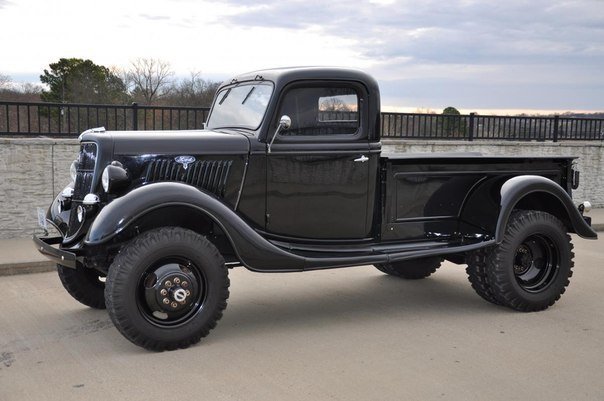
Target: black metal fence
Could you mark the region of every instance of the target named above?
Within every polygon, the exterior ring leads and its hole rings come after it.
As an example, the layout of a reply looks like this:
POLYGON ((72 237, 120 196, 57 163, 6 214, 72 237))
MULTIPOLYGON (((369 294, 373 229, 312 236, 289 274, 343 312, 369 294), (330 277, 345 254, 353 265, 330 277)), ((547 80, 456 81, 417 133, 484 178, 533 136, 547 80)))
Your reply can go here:
MULTIPOLYGON (((209 108, 125 105, 99 105, 81 104, 8 102, 0 101, 0 136, 34 136, 75 137, 88 128, 104 126, 107 130, 168 130, 201 129, 208 115, 209 108)), ((489 140, 549 141, 572 140, 604 140, 604 119, 592 118, 578 118, 562 116, 538 117, 484 116, 473 113, 468 115, 450 115, 403 113, 381 113, 382 138, 416 139, 489 140)), ((356 120, 356 115, 348 115, 345 120, 356 120)))
POLYGON ((57 137, 73 137, 90 128, 103 126, 108 130, 173 130, 200 129, 208 116, 209 108, 188 107, 152 106, 141 106, 134 103, 130 105, 101 105, 50 103, 38 102, 33 103, 0 101, 0 135, 9 136, 34 136, 43 135, 57 137))
POLYGON ((382 137, 389 138, 420 139, 433 139, 482 140, 551 141, 556 142, 562 140, 604 140, 604 119, 592 118, 580 118, 559 116, 541 117, 481 116, 474 113, 467 115, 449 115, 402 113, 381 113, 382 137))

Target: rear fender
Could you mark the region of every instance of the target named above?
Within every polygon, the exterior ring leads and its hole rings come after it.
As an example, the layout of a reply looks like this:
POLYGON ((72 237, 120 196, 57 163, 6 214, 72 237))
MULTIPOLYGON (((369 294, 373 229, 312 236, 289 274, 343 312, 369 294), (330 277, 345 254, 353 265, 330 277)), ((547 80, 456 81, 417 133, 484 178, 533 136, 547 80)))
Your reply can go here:
POLYGON ((524 175, 511 178, 504 183, 500 189, 501 199, 500 205, 501 207, 497 223, 495 239, 497 243, 501 243, 505 232, 506 226, 513 210, 522 205, 523 201, 532 196, 541 196, 547 200, 546 211, 553 210, 557 210, 557 217, 564 221, 567 225, 570 232, 573 232, 584 238, 591 239, 596 239, 598 234, 588 225, 581 214, 575 206, 571 197, 560 185, 549 179, 540 176, 528 175, 524 175))

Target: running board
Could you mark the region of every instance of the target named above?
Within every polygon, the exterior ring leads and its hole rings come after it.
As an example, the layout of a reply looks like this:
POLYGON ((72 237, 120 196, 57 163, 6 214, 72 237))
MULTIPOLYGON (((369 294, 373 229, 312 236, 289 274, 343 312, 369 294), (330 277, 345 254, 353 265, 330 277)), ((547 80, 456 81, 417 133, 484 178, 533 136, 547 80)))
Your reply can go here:
MULTIPOLYGON (((399 261, 426 257, 469 252, 495 244, 495 240, 490 240, 476 243, 463 245, 438 242, 427 242, 420 244, 397 244, 392 246, 377 244, 355 249, 343 247, 338 251, 332 246, 316 246, 280 243, 276 241, 269 241, 287 252, 288 252, 304 259, 304 271, 362 265, 388 263, 399 261)), ((275 270, 270 271, 293 271, 289 269, 275 270)))

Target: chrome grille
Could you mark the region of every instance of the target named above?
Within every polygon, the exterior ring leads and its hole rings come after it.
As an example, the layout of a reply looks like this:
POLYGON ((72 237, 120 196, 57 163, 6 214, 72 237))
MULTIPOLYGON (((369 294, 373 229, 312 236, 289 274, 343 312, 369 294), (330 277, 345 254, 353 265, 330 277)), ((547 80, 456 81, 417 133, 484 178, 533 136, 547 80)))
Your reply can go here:
POLYGON ((232 163, 232 160, 198 161, 188 165, 186 170, 183 165, 172 160, 157 160, 151 162, 147 167, 145 174, 145 181, 149 183, 153 182, 170 181, 176 181, 185 183, 211 192, 221 197, 224 195, 228 178, 232 163))
POLYGON ((77 160, 77 171, 76 180, 74 184, 74 191, 73 200, 83 200, 84 196, 91 192, 93 183, 94 171, 96 165, 97 151, 97 145, 94 143, 81 143, 79 156, 77 160))
POLYGON ((69 225, 66 236, 69 239, 75 236, 83 225, 77 219, 77 207, 88 193, 92 192, 94 182, 94 171, 96 166, 97 154, 97 145, 91 142, 87 142, 81 144, 76 166, 76 179, 74 185, 74 190, 72 200, 71 211, 69 219, 69 225))

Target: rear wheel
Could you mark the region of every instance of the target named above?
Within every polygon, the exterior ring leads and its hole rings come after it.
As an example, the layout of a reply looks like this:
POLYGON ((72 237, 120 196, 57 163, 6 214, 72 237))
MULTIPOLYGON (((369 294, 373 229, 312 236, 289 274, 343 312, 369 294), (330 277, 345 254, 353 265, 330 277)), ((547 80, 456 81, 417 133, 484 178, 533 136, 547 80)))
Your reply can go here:
POLYGON ((143 233, 122 249, 109 269, 105 297, 109 314, 117 329, 130 341, 145 348, 158 351, 185 348, 207 335, 221 317, 229 294, 229 281, 223 258, 213 244, 201 235, 186 229, 172 227, 153 230, 143 233))
POLYGON ((376 264, 375 267, 379 270, 387 274, 407 279, 422 279, 428 277, 438 269, 442 263, 443 259, 439 257, 431 257, 412 260, 408 260, 383 264, 376 264))
POLYGON ((520 311, 536 311, 545 309, 554 304, 565 291, 572 273, 574 255, 571 240, 562 222, 551 214, 539 211, 516 211, 511 216, 506 229, 502 243, 489 254, 486 269, 488 283, 494 299, 501 304, 520 311))
POLYGON ((62 265, 57 265, 57 272, 63 286, 72 297, 84 305, 97 309, 105 309, 104 289, 105 289, 104 275, 92 269, 83 267, 79 267, 75 269, 69 268, 62 265))
POLYGON ((492 248, 483 248, 470 254, 468 258, 466 272, 472 287, 478 295, 489 302, 499 305, 502 303, 496 299, 493 293, 487 272, 487 262, 492 248))

